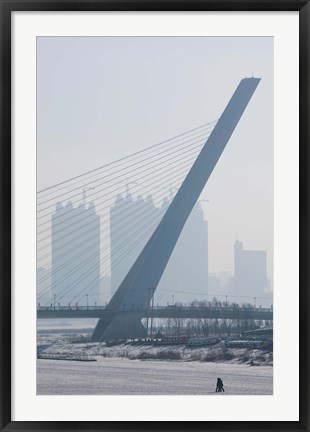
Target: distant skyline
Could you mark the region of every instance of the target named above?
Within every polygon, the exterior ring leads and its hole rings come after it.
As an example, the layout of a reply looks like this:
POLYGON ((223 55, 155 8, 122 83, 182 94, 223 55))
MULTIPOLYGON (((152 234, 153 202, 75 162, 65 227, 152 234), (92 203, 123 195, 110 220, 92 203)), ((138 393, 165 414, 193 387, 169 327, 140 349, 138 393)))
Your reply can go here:
POLYGON ((250 249, 267 251, 268 276, 272 281, 273 251, 273 38, 261 37, 193 37, 138 37, 90 37, 38 37, 37 45, 37 191, 110 162, 219 117, 241 79, 245 76, 263 77, 260 84, 202 194, 204 213, 209 226, 209 272, 233 271, 233 246, 237 236, 250 249))

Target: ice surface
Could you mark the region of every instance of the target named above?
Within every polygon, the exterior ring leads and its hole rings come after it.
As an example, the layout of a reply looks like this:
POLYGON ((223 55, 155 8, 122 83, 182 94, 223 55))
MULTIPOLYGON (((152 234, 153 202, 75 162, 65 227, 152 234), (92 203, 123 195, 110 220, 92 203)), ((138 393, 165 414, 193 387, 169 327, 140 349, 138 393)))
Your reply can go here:
POLYGON ((132 360, 125 358, 109 358, 97 357, 97 362, 85 362, 54 360, 37 360, 37 394, 82 395, 199 395, 214 394, 217 377, 221 377, 224 383, 225 393, 216 393, 216 397, 225 397, 225 395, 268 395, 273 393, 273 368, 269 366, 253 366, 236 364, 174 361, 150 361, 132 360))

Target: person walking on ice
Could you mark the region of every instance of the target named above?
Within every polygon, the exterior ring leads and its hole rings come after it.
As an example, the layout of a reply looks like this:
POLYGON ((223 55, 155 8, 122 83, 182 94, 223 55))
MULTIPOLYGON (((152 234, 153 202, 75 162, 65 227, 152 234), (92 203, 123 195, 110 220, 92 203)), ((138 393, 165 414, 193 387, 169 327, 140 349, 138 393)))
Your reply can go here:
POLYGON ((216 388, 215 392, 223 392, 225 391, 223 385, 223 380, 222 382, 221 378, 217 378, 217 381, 216 388))

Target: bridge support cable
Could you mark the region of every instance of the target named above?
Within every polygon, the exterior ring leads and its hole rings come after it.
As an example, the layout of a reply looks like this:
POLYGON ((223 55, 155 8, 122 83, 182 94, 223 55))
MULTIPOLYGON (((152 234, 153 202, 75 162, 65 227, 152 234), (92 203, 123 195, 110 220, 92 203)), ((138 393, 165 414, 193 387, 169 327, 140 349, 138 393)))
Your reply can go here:
MULTIPOLYGON (((131 226, 131 230, 119 233, 119 237, 124 239, 122 243, 111 253, 111 257, 115 254, 119 255, 117 260, 112 266, 113 270, 127 255, 138 245, 146 241, 153 231, 164 214, 165 209, 161 209, 155 216, 150 211, 148 216, 145 214, 140 215, 143 221, 136 217, 137 223, 133 226, 131 226), (126 242, 132 245, 131 247, 126 249, 126 242), (136 241, 132 244, 132 239, 136 241), (118 252, 122 252, 120 256, 118 252)), ((69 283, 65 284, 63 288, 57 292, 57 302, 62 300, 75 288, 77 284, 80 285, 93 271, 98 269, 99 266, 107 261, 107 257, 103 257, 100 261, 100 263, 89 268, 82 274, 77 275, 75 279, 69 283)), ((77 300, 78 302, 84 297, 88 295, 96 286, 97 279, 95 277, 91 282, 86 284, 76 297, 70 299, 71 304, 77 300)), ((80 261, 74 269, 70 268, 62 278, 59 278, 59 281, 55 281, 54 288, 61 282, 62 284, 68 277, 73 276, 77 269, 90 262, 92 257, 90 256, 80 264, 80 261)), ((57 269, 63 268, 68 266, 82 254, 80 253, 57 269)), ((103 251, 108 247, 107 246, 101 250, 103 251)), ((102 277, 107 276, 104 273, 102 277)), ((41 294, 42 296, 44 294, 43 290, 41 294)))
MULTIPOLYGON (((162 171, 163 176, 160 176, 160 180, 168 175, 171 176, 171 166, 178 167, 183 167, 185 163, 189 163, 192 162, 199 152, 199 150, 203 146, 199 144, 199 148, 189 152, 188 151, 183 153, 180 158, 175 156, 168 160, 172 161, 168 164, 164 163, 159 166, 162 171)), ((96 201, 96 209, 105 208, 112 203, 116 196, 121 193, 124 186, 125 180, 118 182, 122 185, 113 190, 106 193, 107 188, 103 189, 104 193, 101 194, 96 201), (102 200, 103 196, 106 199, 102 200), (105 197, 109 196, 109 198, 105 197)), ((134 178, 135 182, 143 181, 143 186, 133 189, 135 194, 145 191, 145 190, 157 184, 159 178, 158 173, 158 165, 150 173, 155 174, 148 178, 145 174, 134 178)), ((61 217, 56 215, 54 218, 55 223, 54 224, 55 228, 59 228, 55 231, 60 232, 67 227, 68 221, 72 227, 81 221, 77 215, 69 215, 66 217, 61 217), (57 222, 58 218, 61 221, 57 222)), ((48 231, 48 228, 40 229, 42 225, 38 224, 38 231, 41 235, 48 231)), ((41 242, 49 238, 49 235, 38 240, 41 242)), ((83 218, 84 221, 89 220, 90 216, 88 215, 83 218)), ((54 205, 53 210, 50 215, 54 213, 54 205)))
MULTIPOLYGON (((142 193, 144 188, 155 188, 155 192, 151 195, 157 205, 160 205, 160 200, 165 200, 170 193, 169 188, 178 189, 194 159, 202 148, 202 142, 198 146, 191 145, 188 149, 175 151, 162 158, 161 171, 161 175, 158 177, 158 167, 153 168, 146 178, 142 188, 137 187, 132 189, 135 194, 142 193), (157 170, 156 174, 151 176, 149 174, 153 174, 157 170)), ((56 270, 52 270, 51 276, 59 271, 58 261, 62 270, 67 267, 69 271, 59 273, 59 279, 53 282, 53 289, 66 280, 70 279, 77 268, 72 268, 72 262, 77 260, 84 252, 87 257, 83 262, 79 261, 78 264, 79 270, 84 265, 90 262, 92 257, 87 255, 94 245, 86 246, 98 236, 96 227, 89 229, 82 234, 86 239, 82 245, 79 240, 79 254, 76 253, 76 243, 79 239, 80 235, 75 226, 74 216, 65 218, 67 223, 64 227, 58 227, 64 221, 54 224, 54 228, 53 251, 59 249, 65 251, 62 253, 57 253, 57 258, 52 261, 57 264, 56 270), (67 242, 63 242, 65 238, 69 238, 67 242), (68 223, 70 223, 69 230, 68 223)), ((149 218, 147 212, 137 216, 137 208, 129 212, 125 204, 119 206, 114 214, 120 220, 125 220, 121 226, 125 229, 118 235, 126 237, 128 241, 137 234, 134 232, 126 232, 129 215, 131 220, 137 220, 141 218, 140 232, 143 231, 145 225, 148 229, 149 218)), ((48 242, 50 241, 50 233, 42 238, 43 233, 49 231, 48 229, 40 230, 39 228, 38 233, 37 262, 47 262, 52 255, 52 251, 48 242), (43 242, 42 246, 39 245, 43 242)), ((99 247, 105 240, 108 244, 109 236, 109 227, 105 223, 105 228, 101 228, 101 233, 105 231, 108 233, 104 236, 101 235, 95 243, 99 247)), ((50 275, 44 274, 43 270, 41 278, 39 270, 37 279, 40 284, 47 281, 50 275)), ((63 283, 64 289, 57 293, 57 303, 65 297, 64 293, 67 287, 63 283)), ((47 286, 38 294, 38 300, 49 292, 50 288, 47 286)), ((109 245, 104 245, 100 252, 109 249, 109 245)), ((104 209, 108 208, 107 201, 103 202, 104 209)), ((158 207, 158 212, 162 215, 162 208, 158 207)), ((85 216, 83 222, 86 223, 89 216, 85 216)), ((77 279, 75 281, 71 280, 70 283, 80 283, 77 279)), ((146 234, 150 235, 154 227, 146 234)), ((137 243, 143 242, 139 237, 137 243)), ((116 265, 122 261, 119 259, 116 265)), ((85 286, 89 289, 89 283, 85 286)), ((206 136, 210 136, 208 131, 206 136)), ((79 218, 78 223, 82 222, 79 218)))
MULTIPOLYGON (((117 238, 124 238, 123 245, 125 245, 127 241, 131 240, 144 230, 144 226, 148 227, 149 224, 157 221, 157 224, 166 209, 159 208, 154 219, 154 211, 150 210, 142 214, 136 211, 130 212, 124 212, 124 221, 121 232, 119 232, 117 238), (129 231, 127 225, 129 215, 131 219, 136 221, 136 231, 129 231)), ((69 273, 73 273, 76 269, 72 269, 72 263, 74 261, 83 253, 90 251, 94 245, 93 243, 88 248, 84 248, 81 243, 82 250, 77 254, 73 240, 72 243, 72 248, 70 248, 70 241, 61 245, 64 249, 64 244, 66 247, 64 252, 61 256, 63 260, 64 257, 64 263, 57 267, 57 272, 60 268, 71 267, 71 271, 59 278, 60 279, 70 277, 69 273), (70 253, 74 255, 71 260, 70 253)), ((179 182, 183 179, 188 167, 184 166, 182 170, 178 170, 179 177, 175 177, 175 171, 170 172, 171 177, 167 179, 161 184, 170 183, 176 180, 179 182)), ((108 241, 109 237, 109 233, 107 233, 105 237, 103 237, 96 242, 95 242, 97 246, 104 240, 108 241)), ((163 198, 168 194, 165 192, 154 196, 163 198)), ((39 281, 44 281, 48 277, 46 276, 41 278, 39 276, 39 281)), ((91 261, 91 256, 88 256, 84 263, 91 261)), ((101 252, 108 249, 108 245, 106 245, 102 248, 101 252)), ((64 297, 57 294, 57 301, 64 297)), ((86 243, 88 243, 93 237, 88 237, 86 243)), ((83 263, 80 261, 77 265, 83 267, 83 263)), ((64 234, 61 238, 63 242, 65 236, 64 234)), ((76 239, 80 236, 78 232, 76 239)), ((57 260, 61 262, 60 256, 57 260)), ((39 294, 44 295, 43 291, 39 294)), ((152 231, 148 231, 149 235, 152 231)))
POLYGON ((213 127, 217 120, 214 120, 184 132, 168 139, 155 144, 134 153, 132 153, 119 159, 86 172, 48 187, 37 192, 37 199, 39 200, 54 193, 58 193, 60 190, 69 189, 69 192, 76 189, 71 187, 82 184, 99 175, 102 175, 102 171, 106 172, 112 169, 115 171, 116 167, 124 166, 127 170, 128 166, 132 166, 131 158, 135 158, 136 160, 140 157, 142 157, 154 149, 159 149, 166 144, 170 145, 173 142, 178 142, 180 138, 184 139, 202 132, 202 130, 208 129, 213 127))
MULTIPOLYGON (((65 285, 57 292, 57 301, 60 301, 67 296, 78 286, 82 285, 85 280, 92 275, 92 273, 100 267, 100 265, 105 263, 109 258, 105 257, 102 258, 99 263, 87 268, 87 269, 84 273, 76 275, 78 269, 92 262, 94 256, 90 256, 87 260, 84 260, 82 264, 78 263, 78 265, 66 272, 64 277, 60 278, 52 287, 55 288, 60 285, 65 285), (74 279, 67 283, 65 282, 69 278, 74 279)), ((125 247, 128 242, 125 241, 118 246, 114 253, 122 252, 118 257, 118 259, 113 268, 121 262, 137 245, 145 240, 150 236, 160 219, 158 215, 146 229, 141 229, 141 225, 136 232, 136 240, 133 244, 130 241, 131 247, 126 249, 125 247)), ((97 278, 94 278, 93 280, 85 285, 79 293, 70 299, 70 304, 76 301, 79 303, 80 300, 91 292, 95 287, 97 282, 97 278)))
MULTIPOLYGON (((187 170, 190 165, 186 164, 179 169, 170 171, 168 175, 161 177, 161 181, 159 184, 157 183, 158 188, 163 189, 167 188, 167 183, 170 187, 172 185, 176 190, 179 186, 179 185, 187 171, 187 170)), ((70 231, 68 228, 58 241, 54 238, 54 250, 62 249, 69 244, 72 243, 80 237, 79 233, 76 228, 74 223, 70 223, 70 231), (68 242, 64 243, 64 239, 69 238, 68 242), (77 234, 76 235, 72 237, 73 234, 77 234)), ((118 219, 121 218, 125 219, 127 216, 131 216, 138 211, 136 209, 128 210, 128 207, 124 204, 120 204, 118 209, 113 213, 118 219)), ((51 255, 51 251, 43 255, 41 252, 49 248, 49 244, 45 244, 37 248, 37 252, 39 256, 38 260, 46 259, 47 257, 51 255)), ((152 196, 159 205, 159 200, 167 197, 168 192, 168 191, 161 192, 155 191, 152 196)), ((87 216, 80 219, 79 222, 87 223, 88 217, 87 216)), ((88 229, 85 233, 90 234, 95 229, 88 229)), ((110 227, 106 227, 104 230, 102 229, 101 231, 108 231, 110 227)), ((45 240, 49 240, 51 236, 47 235, 45 240)))
MULTIPOLYGON (((162 181, 155 183, 158 187, 159 191, 154 191, 152 196, 158 203, 158 208, 160 209, 159 201, 167 198, 168 190, 166 189, 172 185, 174 189, 178 188, 186 173, 191 164, 187 162, 185 165, 180 165, 180 168, 174 170, 170 170, 169 174, 165 176, 161 176, 162 181)), ((53 234, 62 234, 58 241, 54 238, 54 246, 57 247, 57 243, 59 243, 59 248, 64 247, 64 239, 69 238, 69 243, 80 237, 79 236, 77 230, 76 224, 69 219, 68 222, 70 222, 69 227, 67 226, 62 230, 55 230, 53 234), (72 237, 75 233, 76 235, 72 237)), ((114 216, 119 220, 126 220, 127 217, 131 217, 141 209, 136 208, 128 209, 127 201, 123 203, 119 204, 117 209, 114 213, 114 216)), ((42 256, 41 252, 47 248, 47 244, 37 248, 37 252, 40 252, 41 257, 44 258, 48 257, 48 254, 42 256)), ((78 221, 87 224, 89 217, 87 216, 83 217, 78 221)), ((48 235, 43 239, 40 240, 50 240, 50 236, 48 235)), ((86 232, 91 235, 91 229, 86 232)), ((149 186, 147 182, 145 186, 149 186)), ((108 227, 104 230, 107 231, 108 227)))
MULTIPOLYGON (((126 171, 123 169, 117 169, 110 173, 102 176, 95 180, 88 182, 84 181, 80 187, 74 187, 70 192, 64 192, 46 200, 41 202, 39 201, 37 205, 37 210, 38 214, 53 207, 55 203, 55 200, 61 201, 66 200, 71 200, 81 195, 77 190, 86 185, 91 189, 97 188, 104 185, 105 186, 110 183, 116 185, 119 178, 130 178, 136 175, 137 171, 138 173, 145 172, 140 170, 147 166, 158 165, 159 162, 174 154, 177 154, 188 149, 197 147, 199 144, 204 142, 206 138, 210 133, 212 129, 210 126, 204 133, 180 143, 169 147, 152 156, 149 155, 145 158, 137 161, 135 161, 126 167, 126 171)), ((93 192, 88 196, 92 197, 99 192, 93 192)), ((41 219, 47 215, 43 215, 37 219, 41 219)), ((78 200, 74 202, 79 202, 79 198, 78 200)), ((175 144, 175 142, 171 143, 175 144)))

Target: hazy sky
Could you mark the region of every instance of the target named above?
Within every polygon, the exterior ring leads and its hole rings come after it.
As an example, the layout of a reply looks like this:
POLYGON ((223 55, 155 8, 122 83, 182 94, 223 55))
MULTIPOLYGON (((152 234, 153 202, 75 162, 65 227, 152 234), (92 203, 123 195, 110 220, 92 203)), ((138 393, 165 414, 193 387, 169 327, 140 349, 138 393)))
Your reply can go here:
POLYGON ((233 245, 237 234, 246 249, 257 249, 268 250, 268 275, 272 277, 273 231, 273 38, 248 37, 168 37, 38 37, 37 42, 37 184, 39 190, 154 144, 219 117, 241 79, 246 76, 254 76, 262 79, 239 124, 218 163, 202 195, 209 203, 203 203, 206 218, 209 223, 209 271, 233 270, 233 245))

